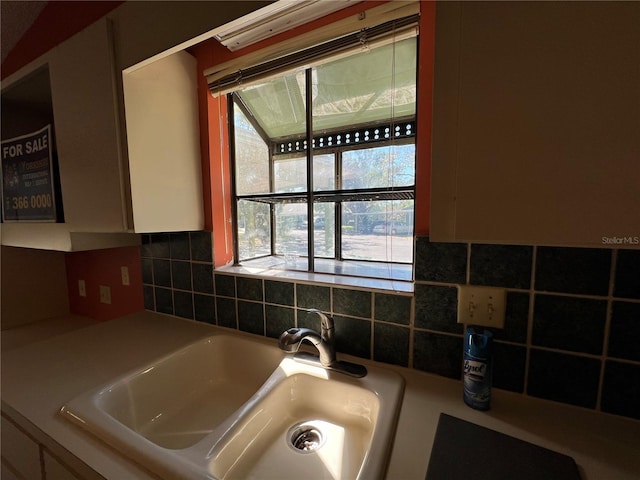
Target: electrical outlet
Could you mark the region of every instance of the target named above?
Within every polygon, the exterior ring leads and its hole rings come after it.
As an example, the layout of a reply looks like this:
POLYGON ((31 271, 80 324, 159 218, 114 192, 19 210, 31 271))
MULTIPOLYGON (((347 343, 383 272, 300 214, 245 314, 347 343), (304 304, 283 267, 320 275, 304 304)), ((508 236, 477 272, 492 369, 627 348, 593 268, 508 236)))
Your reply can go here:
POLYGON ((504 328, 505 313, 506 305, 506 291, 502 288, 458 285, 458 311, 457 322, 469 325, 474 325, 498 328, 504 328))
POLYGON ((127 286, 131 285, 130 284, 129 271, 127 266, 121 266, 121 275, 122 285, 127 286))
POLYGON ((111 291, 109 286, 100 285, 99 289, 100 291, 100 303, 111 304, 111 291))
POLYGON ((79 296, 84 297, 86 297, 86 285, 84 280, 80 279, 79 281, 78 279, 78 290, 79 296))

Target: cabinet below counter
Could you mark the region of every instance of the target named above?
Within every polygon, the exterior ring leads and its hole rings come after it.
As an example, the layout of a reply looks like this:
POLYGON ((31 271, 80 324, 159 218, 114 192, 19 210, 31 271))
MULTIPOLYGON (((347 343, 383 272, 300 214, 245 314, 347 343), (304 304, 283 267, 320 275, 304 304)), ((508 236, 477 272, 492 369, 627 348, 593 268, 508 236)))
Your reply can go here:
MULTIPOLYGON (((44 339, 42 330, 27 344, 28 327, 22 327, 20 346, 14 344, 2 351, 2 404, 3 422, 29 439, 32 452, 39 452, 38 468, 43 465, 51 471, 67 468, 76 478, 151 479, 156 477, 89 434, 67 422, 58 412, 61 406, 70 399, 115 377, 201 338, 223 331, 228 335, 230 330, 150 312, 141 312, 129 316, 72 330, 64 329, 64 319, 59 320, 63 333, 44 339)), ((492 409, 486 413, 472 410, 462 402, 460 382, 400 367, 381 365, 399 373, 406 379, 406 389, 387 475, 388 479, 423 480, 425 476, 440 414, 444 413, 570 456, 576 461, 584 480, 611 478, 623 480, 638 480, 640 473, 640 457, 636 454, 640 441, 640 422, 633 420, 502 391, 494 390, 492 409)), ((366 364, 370 361, 342 355, 346 359, 366 364)), ((69 316, 69 321, 78 327, 86 324, 69 316)), ((3 441, 3 459, 7 447, 3 441)), ((57 477, 47 474, 47 480, 57 477)))

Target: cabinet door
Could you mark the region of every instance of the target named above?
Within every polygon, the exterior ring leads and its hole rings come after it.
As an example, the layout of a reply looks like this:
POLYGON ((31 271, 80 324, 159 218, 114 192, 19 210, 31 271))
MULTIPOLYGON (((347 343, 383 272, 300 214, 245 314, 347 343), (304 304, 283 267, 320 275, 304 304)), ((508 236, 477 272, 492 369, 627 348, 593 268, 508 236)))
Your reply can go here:
POLYGON ((434 95, 431 240, 439 241, 599 246, 609 244, 609 238, 618 238, 622 246, 640 247, 640 55, 640 2, 438 2, 436 20, 436 50, 434 95))
POLYGON ((16 478, 22 477, 26 479, 32 479, 36 480, 41 478, 40 453, 40 449, 39 445, 11 422, 2 415, 1 421, 2 443, 2 463, 12 466, 3 465, 3 470, 14 473, 16 478))
POLYGON ((122 154, 119 139, 118 114, 112 40, 110 24, 107 19, 101 19, 55 48, 50 63, 50 74, 55 128, 65 219, 70 231, 93 232, 121 232, 127 229, 126 201, 124 195, 125 187, 121 158, 122 154))
POLYGON ((123 76, 129 164, 134 226, 136 232, 156 232, 202 230, 204 223, 201 156, 200 152, 196 60, 186 52, 181 51, 140 67, 125 71, 123 76))

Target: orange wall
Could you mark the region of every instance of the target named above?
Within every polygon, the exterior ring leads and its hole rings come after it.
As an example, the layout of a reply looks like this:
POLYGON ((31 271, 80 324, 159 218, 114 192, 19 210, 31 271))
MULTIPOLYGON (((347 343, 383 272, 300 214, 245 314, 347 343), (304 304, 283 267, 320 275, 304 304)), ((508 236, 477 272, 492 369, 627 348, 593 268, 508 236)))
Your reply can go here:
POLYGON ((75 314, 87 316, 99 320, 107 320, 115 318, 144 309, 140 248, 136 246, 68 253, 65 256, 70 311, 75 314), (100 303, 100 285, 110 286, 111 291, 111 304, 100 303), (122 266, 128 267, 130 286, 122 285, 121 270, 122 266), (80 297, 78 283, 81 279, 85 281, 86 291, 86 297, 80 297))

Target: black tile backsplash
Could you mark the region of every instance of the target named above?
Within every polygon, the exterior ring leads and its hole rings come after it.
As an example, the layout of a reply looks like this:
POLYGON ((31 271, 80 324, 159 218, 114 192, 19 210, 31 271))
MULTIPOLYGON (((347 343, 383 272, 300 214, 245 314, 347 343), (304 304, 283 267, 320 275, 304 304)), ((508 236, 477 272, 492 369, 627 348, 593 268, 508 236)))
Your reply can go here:
POLYGON ((294 306, 294 284, 280 281, 265 280, 265 302, 281 305, 294 306))
POLYGON ((153 278, 153 260, 150 258, 146 258, 142 257, 142 276, 143 284, 151 285, 154 283, 153 278))
POLYGON ((365 358, 371 358, 371 321, 334 315, 336 347, 337 351, 365 358))
POLYGON ((170 314, 174 314, 173 301, 173 297, 171 289, 159 287, 155 287, 154 290, 156 311, 161 313, 170 314))
POLYGON ((545 291, 607 296, 609 290, 611 259, 612 255, 610 249, 577 248, 559 247, 538 247, 537 254, 535 289, 539 291, 545 291))
POLYGON ((165 233, 155 233, 157 234, 152 234, 148 237, 149 245, 150 256, 154 258, 170 258, 170 235, 165 233))
POLYGON ((152 262, 153 268, 153 272, 154 284, 157 286, 170 287, 172 286, 170 261, 162 259, 156 259, 154 258, 152 262))
POLYGON ((499 340, 521 343, 526 343, 527 338, 529 307, 529 293, 508 291, 507 294, 507 301, 505 315, 505 322, 504 329, 494 331, 494 339, 499 340))
POLYGON ((640 400, 640 365, 613 361, 607 361, 606 364, 602 392, 601 409, 606 412, 622 415, 638 419, 640 419, 639 398, 640 400))
POLYGON ((405 296, 380 293, 376 293, 375 296, 374 315, 374 319, 404 325, 409 325, 411 317, 411 296, 405 296))
POLYGON ((403 366, 461 380, 462 369, 463 327, 457 323, 457 284, 473 284, 507 288, 505 329, 495 330, 493 384, 496 388, 639 419, 640 391, 640 355, 636 340, 640 334, 640 251, 557 247, 431 243, 427 237, 416 238, 414 294, 295 281, 281 277, 264 279, 258 277, 215 272, 213 267, 211 232, 183 232, 179 233, 143 235, 141 249, 145 308, 274 338, 293 326, 320 329, 319 318, 306 312, 310 308, 316 308, 334 315, 338 351, 386 363, 403 366))
POLYGON ((236 313, 236 300, 234 299, 216 296, 216 312, 217 324, 224 327, 236 329, 238 328, 236 313))
POLYGON ((522 289, 529 289, 531 281, 532 259, 533 247, 525 246, 473 244, 471 248, 470 265, 470 283, 474 285, 493 286, 522 289))
POLYGON ((372 314, 372 308, 371 304, 372 294, 371 292, 338 288, 333 288, 333 311, 336 313, 353 316, 367 318, 371 318, 372 314))
POLYGON ((265 304, 266 335, 267 337, 278 338, 284 331, 295 326, 295 310, 291 308, 265 304))
POLYGON ((640 250, 618 250, 614 287, 614 296, 618 297, 627 298, 640 299, 640 250))
POLYGON ((428 237, 417 237, 416 242, 415 269, 415 280, 449 283, 466 283, 467 255, 467 245, 458 243, 447 243, 429 242, 428 237))
POLYGON ((235 276, 230 275, 226 275, 216 274, 214 277, 215 291, 216 295, 221 296, 231 297, 235 297, 236 291, 235 276))
POLYGON ((459 336, 446 335, 418 330, 414 334, 414 353, 413 366, 417 369, 460 380, 462 372, 462 360, 463 338, 459 336))
POLYGON ((174 289, 176 289, 192 291, 192 280, 191 263, 187 261, 177 261, 171 260, 171 269, 172 285, 174 289))
POLYGON ((240 298, 249 300, 262 301, 263 299, 263 288, 261 279, 245 277, 237 277, 236 280, 237 295, 239 299, 240 298))
POLYGON ((564 350, 598 355, 602 353, 607 305, 606 301, 593 299, 537 294, 535 300, 533 323, 532 344, 564 350))
POLYGON ((261 335, 265 335, 264 318, 264 305, 261 303, 238 300, 238 329, 250 333, 261 335))
POLYGON ((213 259, 212 237, 210 232, 201 231, 203 232, 190 232, 190 238, 191 258, 193 261, 206 262, 212 263, 213 259))
POLYGON ((323 311, 331 311, 331 302, 330 297, 331 289, 328 287, 303 284, 296 284, 296 305, 301 308, 316 308, 323 311))
POLYGON ((377 361, 392 364, 403 366, 408 366, 410 336, 410 331, 407 327, 379 322, 374 322, 374 342, 373 359, 377 361))
POLYGON ((170 244, 170 258, 178 260, 191 260, 189 232, 181 232, 179 233, 172 233, 169 238, 170 244))
POLYGON ((522 346, 503 343, 495 341, 493 351, 493 387, 520 393, 524 392, 524 382, 526 363, 526 347, 522 346))
POLYGON ((213 267, 211 264, 191 263, 192 279, 194 292, 209 294, 214 294, 213 273, 213 267))
POLYGON ((610 328, 609 341, 608 356, 623 359, 640 361, 640 347, 637 341, 640 337, 640 303, 614 301, 612 305, 611 324, 610 328))
POLYGON ((190 319, 194 319, 193 298, 193 293, 175 290, 173 292, 174 311, 174 315, 184 318, 190 319))
POLYGON ((453 333, 463 333, 463 325, 457 323, 457 287, 416 284, 415 289, 415 327, 453 333))
POLYGON ((537 397, 589 408, 596 407, 598 387, 601 365, 601 361, 597 359, 543 350, 531 349, 528 382, 528 394, 537 397))
POLYGON ((212 295, 205 295, 194 293, 193 299, 194 305, 194 319, 205 323, 216 324, 215 305, 215 297, 212 295))

